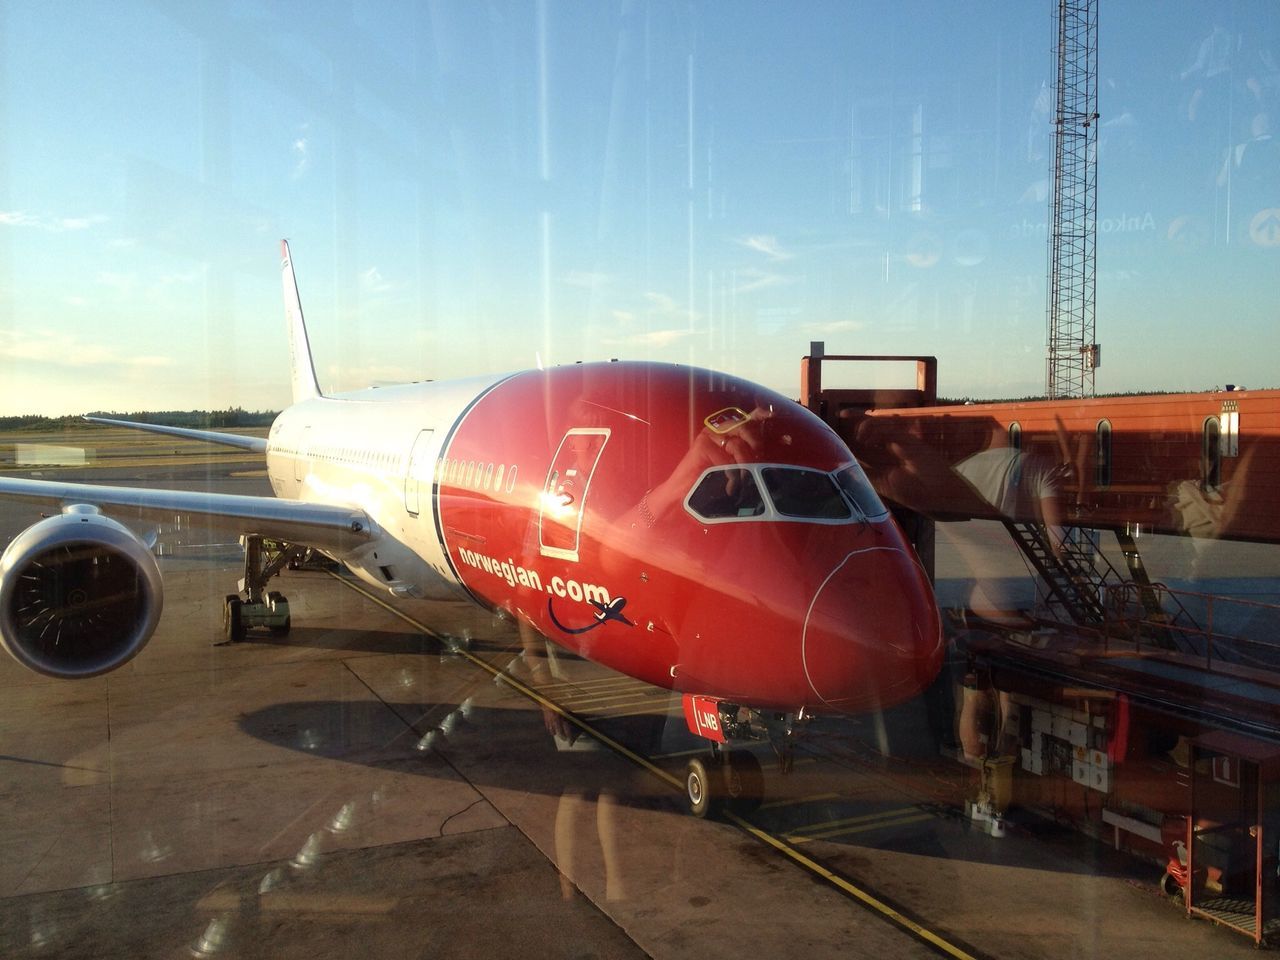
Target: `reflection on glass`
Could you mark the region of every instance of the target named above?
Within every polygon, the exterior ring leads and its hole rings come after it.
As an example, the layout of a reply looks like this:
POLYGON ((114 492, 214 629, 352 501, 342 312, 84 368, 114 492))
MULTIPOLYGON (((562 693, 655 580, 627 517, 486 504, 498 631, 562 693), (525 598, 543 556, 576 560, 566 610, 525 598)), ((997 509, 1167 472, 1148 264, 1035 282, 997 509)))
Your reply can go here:
POLYGON ((850 515, 849 507, 829 474, 804 469, 767 467, 762 470, 763 478, 770 497, 779 513, 791 517, 813 519, 847 519, 850 515))
POLYGON ((888 511, 860 467, 855 464, 838 472, 835 476, 836 483, 861 514, 870 520, 879 520, 888 516, 888 511))
MULTIPOLYGON (((809 337, 829 336, 833 351, 931 351, 947 397, 1024 397, 1041 389, 1048 168, 1055 125, 1048 3, 825 5, 323 5, 300 19, 246 6, 79 5, 74 18, 37 4, 0 5, 0 413, 136 409, 190 398, 218 406, 279 407, 277 297, 257 265, 264 238, 288 234, 312 250, 324 276, 313 300, 337 331, 317 337, 319 370, 334 388, 620 357, 720 368, 793 396, 795 358, 809 337)), ((879 750, 959 785, 946 799, 1018 817, 1006 847, 1027 839, 1033 809, 1081 822, 1199 901, 1276 878, 1277 797, 1244 809, 1266 771, 1241 774, 1188 717, 1211 708, 1274 736, 1279 636, 1275 412, 1168 398, 1148 424, 1089 405, 1060 423, 1016 403, 841 433, 901 519, 913 510, 937 517, 938 596, 953 610, 957 655, 1000 661, 1005 677, 957 665, 944 731, 976 762, 1014 759, 1014 771, 969 767, 920 746, 910 706, 874 715, 879 750), (1099 620, 1087 632, 1062 621, 1051 590, 1097 596, 1099 620), (1099 526, 1104 535, 1011 541, 1008 525, 1099 526), (1185 695, 1163 713, 1129 707, 1116 687, 1185 695)), ((1275 0, 1185 3, 1172 15, 1105 18, 1098 85, 1100 391, 1205 390, 1215 381, 1275 387, 1277 254, 1280 253, 1280 38, 1275 0)), ((154 660, 112 681, 110 744, 86 759, 83 741, 62 753, 59 730, 86 740, 79 709, 23 685, 0 720, 7 789, 23 813, 0 839, 18 877, 79 891, 121 868, 171 875, 194 861, 240 865, 266 856, 253 842, 232 842, 252 817, 209 820, 170 798, 182 776, 207 776, 211 794, 227 781, 222 756, 256 806, 264 836, 286 837, 263 892, 328 847, 359 842, 371 819, 395 820, 392 802, 348 804, 349 777, 379 763, 321 724, 289 726, 281 742, 308 773, 295 782, 231 737, 214 745, 170 678, 181 646, 204 647, 200 607, 231 577, 208 571, 233 535, 201 528, 162 544, 198 596, 175 595, 154 660), (162 738, 200 735, 192 771, 133 765, 133 756, 174 758, 162 738), (68 794, 98 796, 110 806, 66 808, 68 794), (54 870, 67 847, 91 861, 54 870)), ((695 689, 723 665, 692 662, 687 639, 729 618, 690 622, 686 603, 641 618, 685 546, 671 516, 694 526, 688 542, 756 541, 769 549, 768 577, 795 580, 789 561, 822 533, 883 536, 888 512, 858 465, 824 476, 757 454, 775 427, 746 398, 688 420, 701 432, 690 458, 653 471, 655 438, 674 432, 646 424, 627 467, 635 485, 612 500, 594 491, 583 531, 618 546, 601 578, 583 577, 572 561, 544 565, 517 613, 544 617, 552 600, 585 649, 635 621, 619 651, 671 650, 656 679, 695 689), (551 577, 614 592, 596 606, 554 593, 551 577), (631 563, 649 530, 658 544, 655 563, 631 563)), ((226 673, 271 667, 273 684, 249 694, 282 701, 297 697, 292 650, 347 658, 382 704, 456 701, 472 624, 454 611, 444 655, 402 658, 377 677, 377 638, 350 605, 272 648, 203 649, 185 668, 223 690, 222 719, 249 708, 226 673)), ((697 831, 700 854, 644 888, 644 869, 627 876, 636 901, 659 916, 667 890, 744 931, 723 952, 750 952, 756 926, 786 924, 788 902, 779 882, 776 909, 751 916, 714 844, 716 829, 697 831)), ((537 812, 543 839, 570 877, 599 841, 611 872, 614 821, 634 814, 582 778, 556 789, 537 812)), ((439 484, 461 484, 481 509, 543 489, 545 465, 515 455, 529 430, 551 430, 538 404, 500 451, 466 450, 434 465, 439 484)), ((69 430, 0 444, 0 468, 96 481, 132 474, 140 446, 79 445, 69 430)), ((1074 952, 1129 953, 1066 902, 1112 905, 1096 867, 1044 872, 1045 888, 1079 895, 1017 904, 1089 935, 1074 952)), ((935 904, 971 910, 958 876, 971 852, 939 829, 876 853, 890 866, 899 849, 939 852, 943 895, 896 899, 929 922, 935 904)), ((460 750, 466 711, 402 729, 398 774, 434 766, 429 749, 460 750)), ((529 770, 600 764, 577 727, 547 716, 529 770)), ((97 889, 46 920, 31 907, 33 950, 74 935, 92 952, 97 889)), ((732 598, 755 571, 736 542, 708 557, 695 588, 732 598)), ((539 533, 514 528, 509 542, 468 552, 534 572, 539 533)), ((227 920, 190 919, 175 943, 202 956, 226 950, 227 920)), ((858 847, 880 842, 873 829, 818 851, 837 873, 868 863, 858 847)), ((583 491, 546 483, 538 520, 577 519, 583 491)), ((478 783, 515 823, 539 798, 478 783)), ((1019 870, 993 864, 988 901, 1030 886, 1019 870)), ((367 465, 368 451, 317 446, 311 455, 367 465)), ((475 632, 476 654, 509 660, 489 644, 511 624, 475 632)), ((987 955, 1005 955, 995 929, 974 945, 987 955)), ((839 611, 860 630, 874 604, 839 611)), ((753 654, 736 633, 724 647, 745 663, 753 654)), ((500 754, 505 730, 466 759, 500 754)), ((182 477, 193 486, 214 480, 202 463, 182 477)), ((332 597, 335 584, 299 586, 299 595, 332 597)), ((249 492, 253 477, 224 478, 229 492, 249 492)), ((855 775, 831 776, 842 803, 855 775)), ((644 389, 616 399, 629 417, 644 389)), ((379 452, 378 463, 403 462, 406 450, 379 452)), ((830 818, 863 818, 867 809, 839 809, 830 818)))
POLYGON ((695 514, 705 519, 737 518, 758 516, 764 513, 765 507, 755 480, 750 471, 743 469, 713 470, 701 480, 689 498, 688 505, 695 514))

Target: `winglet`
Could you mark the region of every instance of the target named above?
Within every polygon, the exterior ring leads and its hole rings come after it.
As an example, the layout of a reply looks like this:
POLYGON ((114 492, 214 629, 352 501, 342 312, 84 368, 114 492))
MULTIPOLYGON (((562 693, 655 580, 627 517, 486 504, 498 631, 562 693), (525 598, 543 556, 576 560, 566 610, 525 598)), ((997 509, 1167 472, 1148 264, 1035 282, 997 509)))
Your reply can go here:
POLYGON ((281 240, 281 258, 283 291, 291 358, 292 390, 294 404, 321 395, 316 376, 287 240, 281 240))

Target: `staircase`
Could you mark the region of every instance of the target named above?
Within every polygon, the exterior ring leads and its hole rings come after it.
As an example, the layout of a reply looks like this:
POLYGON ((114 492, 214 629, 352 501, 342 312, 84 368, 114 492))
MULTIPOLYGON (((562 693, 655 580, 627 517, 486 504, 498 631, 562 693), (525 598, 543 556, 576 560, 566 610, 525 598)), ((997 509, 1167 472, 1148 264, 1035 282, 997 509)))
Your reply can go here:
POLYGON ((1046 587, 1045 604, 1066 622, 1101 629, 1118 621, 1135 625, 1145 638, 1166 649, 1192 654, 1202 653, 1203 641, 1196 642, 1202 632, 1182 604, 1168 590, 1151 583, 1134 540, 1127 532, 1115 532, 1125 559, 1129 577, 1116 570, 1094 544, 1092 531, 1079 527, 1064 528, 1061 544, 1055 554, 1048 529, 1039 522, 1004 520, 1003 524, 1046 587), (1135 596, 1143 615, 1131 616, 1123 598, 1135 596), (1120 609, 1108 610, 1108 597, 1121 600, 1120 609))

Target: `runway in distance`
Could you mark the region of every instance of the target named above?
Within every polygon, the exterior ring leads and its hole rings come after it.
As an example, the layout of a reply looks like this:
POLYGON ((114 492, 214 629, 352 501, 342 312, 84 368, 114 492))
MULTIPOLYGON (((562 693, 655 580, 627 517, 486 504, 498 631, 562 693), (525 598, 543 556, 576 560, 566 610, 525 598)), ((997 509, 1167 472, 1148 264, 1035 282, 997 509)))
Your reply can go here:
POLYGON ((759 764, 720 745, 766 738, 785 751, 795 730, 814 712, 857 712, 887 708, 919 694, 938 673, 944 648, 931 587, 914 553, 840 437, 803 407, 764 387, 710 370, 648 362, 583 363, 466 380, 423 382, 325 397, 318 387, 287 242, 281 241, 282 277, 291 356, 293 404, 277 417, 266 439, 137 423, 128 426, 255 450, 264 454, 274 498, 0 478, 0 496, 60 511, 19 533, 0 558, 0 642, 18 661, 43 674, 74 679, 118 668, 143 649, 159 621, 163 582, 149 544, 107 513, 159 522, 184 513, 245 537, 246 577, 225 603, 225 625, 232 640, 257 627, 288 633, 288 600, 265 587, 287 562, 306 548, 321 550, 375 588, 406 598, 466 597, 600 664, 683 695, 686 720, 724 767, 691 762, 687 779, 690 807, 701 815, 718 792, 753 792, 759 764))

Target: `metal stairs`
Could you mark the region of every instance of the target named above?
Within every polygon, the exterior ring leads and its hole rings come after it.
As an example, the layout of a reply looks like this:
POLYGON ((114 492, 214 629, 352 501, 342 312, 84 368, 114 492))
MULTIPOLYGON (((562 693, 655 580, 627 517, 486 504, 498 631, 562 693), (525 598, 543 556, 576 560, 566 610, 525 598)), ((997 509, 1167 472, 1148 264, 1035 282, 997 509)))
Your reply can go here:
POLYGON ((1064 528, 1058 550, 1054 549, 1049 531, 1042 522, 1003 520, 1004 526, 1046 587, 1045 605, 1058 613, 1060 619, 1081 626, 1102 629, 1120 622, 1136 625, 1146 638, 1164 648, 1194 655, 1204 643, 1195 641, 1203 634, 1187 610, 1170 591, 1150 581, 1134 538, 1126 531, 1115 531, 1126 562, 1128 577, 1116 569, 1096 546, 1094 531, 1078 527, 1064 528), (1131 609, 1135 600, 1142 613, 1136 617, 1131 609))

